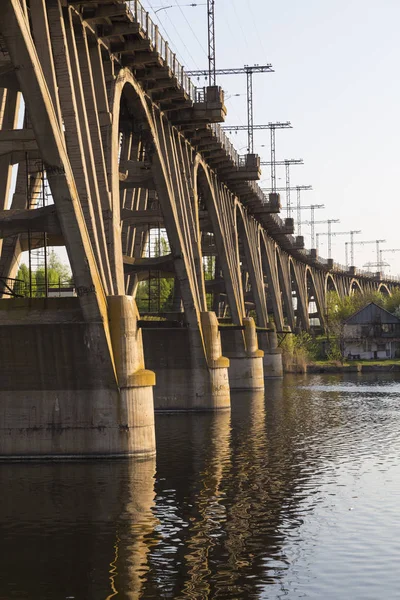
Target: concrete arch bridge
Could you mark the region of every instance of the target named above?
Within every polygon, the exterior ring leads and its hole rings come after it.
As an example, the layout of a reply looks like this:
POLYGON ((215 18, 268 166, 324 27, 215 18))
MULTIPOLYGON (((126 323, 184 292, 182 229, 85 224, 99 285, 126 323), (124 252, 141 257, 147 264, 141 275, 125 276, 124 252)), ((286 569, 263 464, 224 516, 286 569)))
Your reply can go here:
POLYGON ((196 88, 139 1, 4 0, 0 25, 0 199, 0 292, 1 420, 0 454, 8 456, 35 455, 142 455, 154 453, 154 408, 166 410, 228 410, 231 389, 264 389, 264 376, 281 376, 282 368, 276 332, 311 328, 311 323, 324 328, 326 293, 333 288, 342 295, 380 289, 388 293, 399 283, 351 268, 349 272, 305 249, 302 237, 293 237, 293 220, 279 218, 280 202, 277 193, 265 197, 258 185, 260 161, 257 155, 239 156, 219 125, 226 115, 223 92, 219 87, 196 88), (23 251, 36 260, 51 246, 66 246, 77 297, 37 297, 32 290, 15 298, 15 280, 23 251), (152 313, 150 292, 164 281, 170 281, 168 314, 160 322, 138 312, 135 298, 148 286, 148 303, 152 313))

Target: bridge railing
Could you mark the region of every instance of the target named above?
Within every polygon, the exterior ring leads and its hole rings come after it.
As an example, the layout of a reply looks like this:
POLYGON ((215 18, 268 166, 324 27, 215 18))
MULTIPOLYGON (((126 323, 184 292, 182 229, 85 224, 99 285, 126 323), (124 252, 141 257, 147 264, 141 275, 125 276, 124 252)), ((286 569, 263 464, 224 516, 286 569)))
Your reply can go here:
POLYGON ((165 66, 169 67, 176 78, 179 84, 184 90, 192 101, 196 103, 196 87, 189 77, 185 72, 183 67, 178 60, 175 53, 171 49, 168 43, 160 33, 157 25, 153 22, 148 13, 142 5, 139 0, 128 0, 127 3, 130 13, 134 20, 138 23, 149 39, 152 44, 154 49, 160 56, 164 62, 165 66))
POLYGON ((237 167, 239 167, 239 155, 233 144, 227 135, 218 123, 211 124, 211 128, 215 135, 218 139, 230 157, 237 167))

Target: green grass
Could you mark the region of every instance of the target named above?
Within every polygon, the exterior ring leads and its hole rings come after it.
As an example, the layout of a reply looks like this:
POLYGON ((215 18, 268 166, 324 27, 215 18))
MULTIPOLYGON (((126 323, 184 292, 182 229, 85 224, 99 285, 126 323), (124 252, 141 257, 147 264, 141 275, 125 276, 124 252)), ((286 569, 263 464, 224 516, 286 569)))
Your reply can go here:
POLYGON ((360 365, 383 366, 400 365, 400 359, 384 359, 380 360, 364 360, 344 361, 342 364, 340 361, 324 360, 319 360, 311 361, 310 365, 311 364, 318 366, 345 366, 360 365))

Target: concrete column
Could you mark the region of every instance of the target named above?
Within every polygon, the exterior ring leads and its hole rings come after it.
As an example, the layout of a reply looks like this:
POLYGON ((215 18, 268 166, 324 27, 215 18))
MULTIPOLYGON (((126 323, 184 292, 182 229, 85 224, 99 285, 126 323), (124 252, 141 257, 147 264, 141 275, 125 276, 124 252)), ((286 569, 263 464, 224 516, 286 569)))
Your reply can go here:
POLYGON ((222 329, 223 350, 225 355, 229 358, 230 363, 229 374, 229 381, 231 390, 264 390, 263 361, 264 352, 258 348, 258 342, 255 324, 253 318, 243 318, 244 331, 228 327, 222 329))
POLYGON ((144 357, 141 330, 137 328, 138 313, 135 301, 131 296, 109 296, 108 300, 110 325, 110 331, 120 395, 120 427, 125 428, 127 439, 126 453, 133 455, 150 455, 155 453, 155 440, 153 390, 155 383, 155 373, 144 368, 144 357))
POLYGON ((264 378, 272 378, 283 377, 282 351, 278 346, 278 341, 275 327, 271 325, 271 329, 265 332, 261 332, 258 334, 260 346, 264 351, 263 363, 264 371, 264 378))
POLYGON ((229 360, 222 355, 220 334, 218 330, 218 320, 213 312, 201 312, 200 316, 201 330, 193 327, 153 327, 143 330, 144 349, 146 365, 156 372, 157 382, 154 390, 155 410, 172 411, 200 411, 230 409, 230 391, 228 375, 229 360))
POLYGON ((104 334, 104 323, 97 321, 88 323, 84 319, 78 298, 23 298, 0 300, 0 456, 10 458, 64 458, 130 456, 143 458, 155 454, 154 414, 152 390, 155 380, 154 373, 144 369, 141 333, 137 328, 137 314, 134 301, 130 297, 121 296, 108 299, 113 355, 106 354, 101 341, 104 334))

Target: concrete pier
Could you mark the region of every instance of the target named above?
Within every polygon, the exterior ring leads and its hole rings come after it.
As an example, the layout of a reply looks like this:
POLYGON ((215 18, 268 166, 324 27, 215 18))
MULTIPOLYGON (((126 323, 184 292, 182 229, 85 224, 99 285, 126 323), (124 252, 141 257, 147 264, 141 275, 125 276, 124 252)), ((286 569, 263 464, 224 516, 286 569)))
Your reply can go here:
POLYGON ((237 329, 233 327, 221 327, 221 332, 222 346, 224 354, 230 360, 229 375, 229 381, 231 390, 264 390, 263 360, 264 352, 258 348, 258 342, 255 324, 253 318, 243 318, 243 329, 237 329))
POLYGON ((199 411, 230 409, 230 391, 228 375, 229 360, 222 355, 221 342, 217 319, 214 313, 204 311, 201 315, 202 335, 199 330, 194 330, 185 327, 179 328, 152 327, 143 331, 144 350, 146 365, 156 371, 156 385, 154 389, 154 404, 156 410, 192 410, 199 411))
POLYGON ((278 345, 278 341, 275 328, 271 325, 271 329, 267 332, 262 332, 258 333, 258 337, 260 346, 264 351, 263 364, 264 374, 264 378, 276 378, 283 377, 283 371, 282 352, 278 345))
POLYGON ((135 303, 131 298, 117 297, 110 302, 110 322, 115 352, 115 370, 109 356, 100 351, 98 341, 103 324, 84 322, 77 298, 23 298, 0 300, 0 457, 5 458, 23 458, 105 456, 149 456, 155 454, 154 415, 152 393, 154 374, 144 370, 140 331, 136 329, 135 303))

